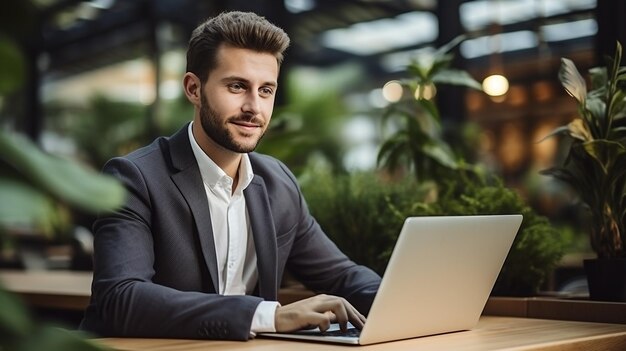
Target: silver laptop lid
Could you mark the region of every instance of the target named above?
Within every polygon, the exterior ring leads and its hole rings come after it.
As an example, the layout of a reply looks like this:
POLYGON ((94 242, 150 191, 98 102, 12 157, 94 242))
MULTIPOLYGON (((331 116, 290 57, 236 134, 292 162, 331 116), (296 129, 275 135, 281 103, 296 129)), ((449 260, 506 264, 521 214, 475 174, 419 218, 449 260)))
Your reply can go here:
POLYGON ((407 218, 397 241, 359 341, 360 345, 470 329, 476 325, 522 221, 522 215, 493 215, 489 216, 436 216, 407 218))

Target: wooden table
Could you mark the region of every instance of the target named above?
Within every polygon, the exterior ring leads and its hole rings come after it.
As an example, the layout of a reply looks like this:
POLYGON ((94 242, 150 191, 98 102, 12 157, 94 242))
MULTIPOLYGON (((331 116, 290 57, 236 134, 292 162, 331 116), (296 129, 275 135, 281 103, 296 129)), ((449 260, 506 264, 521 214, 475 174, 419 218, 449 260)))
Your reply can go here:
MULTIPOLYGON (((0 283, 8 290, 20 296, 28 305, 39 308, 74 311, 82 311, 88 306, 91 290, 92 272, 60 271, 22 271, 0 270, 0 283)), ((484 309, 483 315, 550 319, 595 322, 615 323, 626 324, 626 303, 617 303, 542 297, 513 298, 499 297, 490 297, 484 309)), ((302 286, 298 285, 279 289, 279 300, 283 305, 314 295, 302 286)))
POLYGON ((49 308, 62 310, 81 311, 85 309, 89 302, 91 291, 92 272, 62 271, 20 271, 2 270, 0 273, 0 282, 7 290, 17 294, 29 305, 35 307, 49 308))
MULTIPOLYGON (((569 301, 545 298, 492 298, 488 302, 479 324, 471 331, 368 346, 363 348, 374 350, 556 350, 626 350, 626 324, 590 323, 601 322, 625 323, 626 304, 602 303, 587 301, 569 301), (563 321, 554 319, 572 319, 586 322, 563 321)), ((92 276, 91 272, 49 271, 18 271, 0 270, 0 281, 6 289, 20 295, 30 306, 81 312, 88 305, 92 276)), ((347 346, 341 346, 259 339, 248 342, 216 342, 189 340, 146 339, 101 339, 104 344, 123 350, 292 350, 296 348, 300 351, 313 350, 346 350, 347 346)), ((286 303, 309 295, 299 289, 281 289, 281 297, 286 303)))
MULTIPOLYGON (((437 351, 441 350, 468 351, 507 350, 511 351, 534 350, 551 351, 574 350, 597 351, 626 350, 626 325, 522 318, 483 316, 474 330, 364 346, 358 349, 377 351, 417 351, 422 350, 437 351)), ((122 338, 105 338, 95 340, 116 350, 187 351, 200 351, 223 350, 227 351, 242 350, 269 351, 325 351, 348 350, 353 346, 349 346, 257 338, 247 342, 206 341, 194 340, 122 338)))

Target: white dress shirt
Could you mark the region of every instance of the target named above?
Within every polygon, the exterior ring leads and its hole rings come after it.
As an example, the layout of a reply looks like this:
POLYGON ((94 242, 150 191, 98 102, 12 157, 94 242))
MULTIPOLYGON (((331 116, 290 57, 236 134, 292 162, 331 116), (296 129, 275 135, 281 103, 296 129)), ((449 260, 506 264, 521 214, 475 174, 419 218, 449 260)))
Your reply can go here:
MULTIPOLYGON (((239 180, 234 192, 232 190, 233 180, 203 152, 193 136, 192 123, 188 127, 189 138, 194 155, 199 167, 208 201, 210 216, 214 237, 218 270, 219 294, 226 295, 242 295, 252 293, 256 285, 258 278, 256 253, 245 199, 243 192, 251 182, 254 176, 248 155, 243 153, 238 172, 239 180)), ((275 311, 279 303, 274 301, 263 301, 258 306, 253 318, 251 332, 275 332, 274 320, 275 311)))

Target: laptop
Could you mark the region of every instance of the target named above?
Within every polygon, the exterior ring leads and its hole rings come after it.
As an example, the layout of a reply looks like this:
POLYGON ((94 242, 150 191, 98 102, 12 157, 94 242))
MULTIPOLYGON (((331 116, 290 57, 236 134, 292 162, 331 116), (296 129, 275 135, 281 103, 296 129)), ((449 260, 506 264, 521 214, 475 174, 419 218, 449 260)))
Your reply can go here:
POLYGON ((260 333, 259 336, 300 340, 363 345, 468 330, 474 327, 478 321, 522 221, 522 215, 481 215, 477 216, 444 216, 410 217, 405 220, 364 326, 358 335, 335 335, 339 325, 333 324, 330 330, 322 333, 317 330, 305 330, 289 333, 260 333))

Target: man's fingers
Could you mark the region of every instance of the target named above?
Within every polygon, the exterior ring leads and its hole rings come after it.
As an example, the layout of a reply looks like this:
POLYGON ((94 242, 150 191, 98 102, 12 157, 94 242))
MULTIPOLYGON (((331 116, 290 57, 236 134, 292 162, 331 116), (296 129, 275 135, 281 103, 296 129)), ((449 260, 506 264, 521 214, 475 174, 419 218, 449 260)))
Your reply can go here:
POLYGON ((316 311, 323 313, 330 312, 335 316, 333 320, 337 322, 341 325, 346 325, 349 319, 348 307, 351 307, 345 299, 332 296, 326 296, 324 295, 321 303, 316 306, 316 311))
POLYGON ((332 321, 339 323, 342 328, 347 326, 348 321, 352 323, 357 329, 362 329, 366 320, 366 318, 353 306, 345 299, 333 296, 325 296, 325 303, 318 306, 320 311, 327 309, 332 313, 335 314, 335 318, 331 318, 332 321))
POLYGON ((365 323, 366 319, 358 310, 351 305, 349 305, 351 311, 349 321, 358 329, 362 329, 365 323))
POLYGON ((366 318, 354 307, 345 299, 333 296, 319 295, 318 299, 320 303, 316 307, 319 312, 326 310, 326 313, 330 315, 330 320, 339 324, 341 330, 345 332, 347 330, 348 322, 352 323, 357 329, 362 329, 366 320, 366 318))
POLYGON ((331 321, 339 323, 341 330, 346 332, 348 322, 350 322, 357 328, 361 330, 365 322, 365 317, 345 299, 339 297, 326 295, 318 295, 311 298, 303 300, 287 305, 278 308, 275 316, 275 326, 277 331, 292 331, 312 325, 318 326, 321 331, 326 331, 330 326, 331 321))

